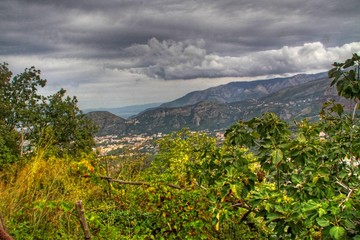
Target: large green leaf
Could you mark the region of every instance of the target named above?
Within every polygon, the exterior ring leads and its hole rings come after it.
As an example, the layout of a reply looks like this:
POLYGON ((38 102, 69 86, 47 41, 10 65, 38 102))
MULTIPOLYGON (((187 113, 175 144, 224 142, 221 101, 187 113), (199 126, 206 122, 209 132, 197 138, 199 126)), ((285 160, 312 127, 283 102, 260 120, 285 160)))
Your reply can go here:
POLYGON ((295 175, 291 175, 291 180, 293 183, 294 184, 298 184, 302 182, 303 181, 303 177, 300 175, 299 174, 297 175, 293 174, 295 175))
POLYGON ((272 150, 272 151, 270 155, 272 159, 272 163, 277 166, 280 165, 281 161, 282 163, 283 157, 283 151, 282 153, 281 149, 276 149, 272 150))
POLYGON ((319 208, 318 211, 319 217, 321 217, 326 214, 327 214, 327 210, 323 209, 324 208, 319 208))
POLYGON ((305 212, 312 211, 317 209, 322 206, 320 205, 322 204, 317 203, 312 200, 309 200, 309 201, 305 203, 302 207, 302 210, 305 212))
POLYGON ((267 219, 270 221, 274 221, 275 220, 284 218, 285 217, 281 214, 275 213, 270 213, 267 215, 267 219))
POLYGON ((346 233, 346 231, 343 227, 339 226, 333 226, 330 230, 330 236, 334 238, 335 239, 342 239, 346 233))
POLYGON ((324 227, 326 227, 330 225, 330 221, 324 217, 318 217, 320 218, 316 218, 316 220, 319 226, 324 227))

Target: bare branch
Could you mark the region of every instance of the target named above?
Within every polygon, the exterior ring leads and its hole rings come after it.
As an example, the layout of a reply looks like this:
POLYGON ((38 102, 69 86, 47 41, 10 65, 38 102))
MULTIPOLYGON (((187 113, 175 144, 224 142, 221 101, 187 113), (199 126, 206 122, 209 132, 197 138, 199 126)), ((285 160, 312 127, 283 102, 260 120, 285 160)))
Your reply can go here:
MULTIPOLYGON (((137 181, 126 181, 112 178, 108 176, 100 176, 100 178, 106 180, 110 182, 115 182, 120 184, 129 185, 137 185, 150 186, 151 184, 152 183, 137 181)), ((183 188, 174 184, 167 183, 165 185, 172 188, 179 189, 179 190, 183 189, 183 188)))
POLYGON ((2 218, 0 215, 0 240, 13 240, 13 238, 6 232, 4 223, 2 218))

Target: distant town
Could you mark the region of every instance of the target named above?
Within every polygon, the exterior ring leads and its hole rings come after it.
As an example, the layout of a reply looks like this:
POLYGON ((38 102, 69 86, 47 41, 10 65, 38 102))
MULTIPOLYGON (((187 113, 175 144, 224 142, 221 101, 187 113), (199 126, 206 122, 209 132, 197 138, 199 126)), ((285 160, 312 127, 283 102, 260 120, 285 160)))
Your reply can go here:
MULTIPOLYGON (((113 135, 99 136, 95 137, 96 149, 101 156, 112 155, 119 155, 130 154, 134 152, 149 153, 154 153, 156 148, 156 141, 161 139, 167 134, 159 133, 150 135, 146 134, 142 134, 129 136, 124 137, 124 136, 113 135)), ((220 144, 224 139, 224 130, 209 131, 211 130, 203 130, 200 131, 215 137, 220 144)), ((196 131, 191 131, 194 133, 196 131)))

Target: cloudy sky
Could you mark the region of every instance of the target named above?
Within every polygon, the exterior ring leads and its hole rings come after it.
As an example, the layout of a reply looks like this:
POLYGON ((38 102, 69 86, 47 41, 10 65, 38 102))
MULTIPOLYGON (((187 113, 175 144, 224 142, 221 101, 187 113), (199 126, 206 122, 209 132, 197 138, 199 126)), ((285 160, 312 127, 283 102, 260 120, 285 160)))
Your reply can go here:
POLYGON ((240 81, 323 71, 328 70, 334 61, 342 61, 350 57, 352 53, 360 51, 360 0, 101 0, 0 0, 0 61, 9 63, 10 69, 15 73, 21 72, 24 68, 34 66, 42 71, 42 76, 49 81, 45 92, 49 94, 64 87, 70 95, 78 96, 80 108, 115 107, 156 102, 165 102, 178 98, 191 91, 203 89, 232 81, 240 81))

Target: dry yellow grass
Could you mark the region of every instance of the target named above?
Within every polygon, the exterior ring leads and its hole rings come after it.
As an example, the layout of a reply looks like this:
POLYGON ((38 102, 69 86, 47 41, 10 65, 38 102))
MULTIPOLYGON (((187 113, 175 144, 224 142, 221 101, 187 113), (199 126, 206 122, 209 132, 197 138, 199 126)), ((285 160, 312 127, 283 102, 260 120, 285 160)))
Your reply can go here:
POLYGON ((5 221, 16 222, 24 221, 36 231, 37 227, 46 225, 55 229, 61 225, 64 228, 65 223, 68 232, 76 232, 81 231, 75 211, 75 202, 82 199, 84 203, 100 198, 103 192, 100 184, 93 184, 90 179, 82 177, 79 171, 79 164, 69 159, 61 159, 53 157, 48 158, 44 158, 44 152, 38 152, 25 164, 13 164, 10 171, 0 173, 0 213, 3 217, 5 221))

